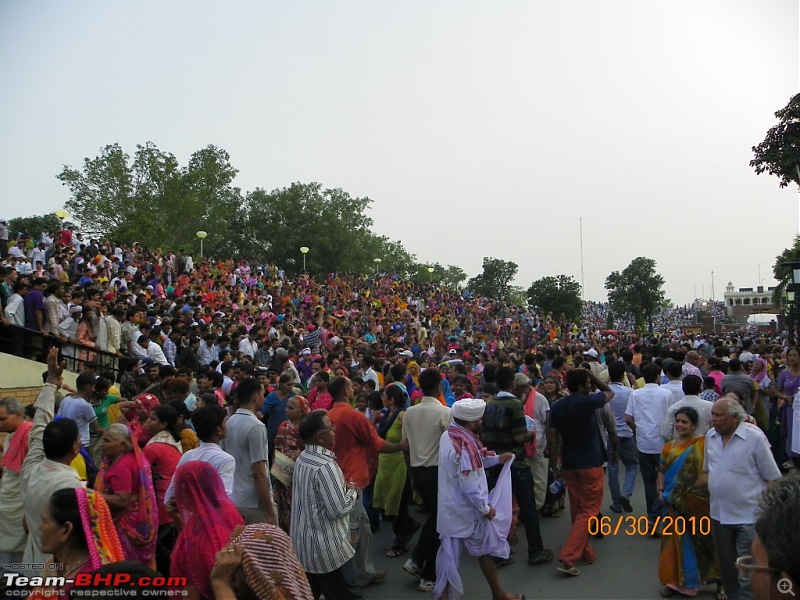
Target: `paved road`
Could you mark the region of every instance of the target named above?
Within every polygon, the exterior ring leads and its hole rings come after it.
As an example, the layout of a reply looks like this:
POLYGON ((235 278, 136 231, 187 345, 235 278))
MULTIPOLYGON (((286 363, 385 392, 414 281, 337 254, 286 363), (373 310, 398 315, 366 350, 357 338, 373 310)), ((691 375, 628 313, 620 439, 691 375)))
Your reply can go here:
MULTIPOLYGON (((611 599, 621 600, 658 599, 662 587, 658 580, 658 557, 660 542, 657 538, 641 536, 627 536, 620 532, 592 542, 599 556, 598 561, 592 566, 578 565, 582 575, 570 578, 556 571, 557 560, 547 565, 531 567, 524 560, 526 549, 523 530, 521 528, 517 562, 500 570, 501 579, 508 592, 525 594, 528 599, 611 599)), ((403 600, 423 600, 432 598, 432 594, 418 591, 415 580, 400 568, 408 555, 394 559, 385 559, 384 554, 391 544, 391 523, 384 523, 373 541, 376 568, 387 570, 387 581, 364 590, 366 599, 403 600)), ((477 560, 462 554, 460 573, 463 579, 468 600, 490 600, 489 589, 480 571, 477 560)), ((562 517, 542 519, 541 526, 545 546, 553 549, 557 555, 570 527, 568 509, 562 517)), ((635 516, 644 514, 644 498, 642 484, 639 478, 632 502, 635 516)), ((714 599, 715 585, 701 589, 697 596, 698 600, 710 600, 714 599)), ((607 510, 609 496, 607 489, 603 512, 613 517, 618 515, 607 510)), ((425 517, 412 507, 412 515, 419 520, 425 517)))

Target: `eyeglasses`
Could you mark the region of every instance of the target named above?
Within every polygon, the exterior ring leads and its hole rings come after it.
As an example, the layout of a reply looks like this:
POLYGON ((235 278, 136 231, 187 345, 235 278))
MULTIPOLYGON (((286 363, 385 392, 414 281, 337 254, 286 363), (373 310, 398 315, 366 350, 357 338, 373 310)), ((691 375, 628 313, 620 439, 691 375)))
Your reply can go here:
POLYGON ((780 570, 769 567, 757 565, 753 564, 753 557, 748 555, 738 557, 735 562, 735 566, 738 571, 739 578, 750 581, 753 571, 760 571, 765 572, 780 573, 780 570))

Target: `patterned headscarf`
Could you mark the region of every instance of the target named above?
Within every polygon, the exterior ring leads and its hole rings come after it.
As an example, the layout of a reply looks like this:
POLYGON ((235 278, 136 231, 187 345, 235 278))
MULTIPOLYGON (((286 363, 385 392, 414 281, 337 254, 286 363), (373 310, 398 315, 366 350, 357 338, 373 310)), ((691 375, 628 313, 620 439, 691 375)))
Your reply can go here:
POLYGON ((307 415, 310 411, 310 406, 307 400, 304 396, 296 395, 289 399, 291 400, 295 400, 298 404, 303 416, 307 415))
POLYGON ((260 523, 235 528, 229 544, 239 544, 243 549, 242 568, 244 572, 246 583, 260 600, 311 600, 313 596, 304 570, 297 558, 289 536, 277 526, 265 523, 260 523))
POLYGON ((125 559, 123 550, 119 540, 109 508, 101 493, 81 487, 75 489, 83 529, 86 539, 90 557, 91 569, 94 570, 105 564, 121 561, 125 559))
POLYGON ((243 519, 226 493, 219 473, 208 463, 201 461, 191 461, 178 468, 174 475, 175 498, 181 517, 182 527, 171 556, 171 575, 188 577, 188 583, 196 587, 203 598, 214 599, 214 594, 211 588, 210 575, 214 565, 215 554, 225 546, 234 528, 243 524, 243 519))

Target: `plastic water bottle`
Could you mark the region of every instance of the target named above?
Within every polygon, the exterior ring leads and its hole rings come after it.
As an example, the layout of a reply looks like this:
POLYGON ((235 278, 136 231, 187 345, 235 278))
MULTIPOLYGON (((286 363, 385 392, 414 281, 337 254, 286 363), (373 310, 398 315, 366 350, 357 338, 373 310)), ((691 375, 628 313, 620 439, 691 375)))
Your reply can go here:
POLYGON ((559 496, 564 490, 565 485, 563 479, 555 479, 549 487, 549 491, 555 496, 559 496))

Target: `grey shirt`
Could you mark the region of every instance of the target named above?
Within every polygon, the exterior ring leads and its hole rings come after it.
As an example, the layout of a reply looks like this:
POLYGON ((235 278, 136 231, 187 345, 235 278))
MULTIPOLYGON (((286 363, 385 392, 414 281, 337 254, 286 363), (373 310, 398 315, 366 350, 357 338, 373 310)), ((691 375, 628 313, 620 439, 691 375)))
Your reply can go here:
POLYGON ((724 393, 733 392, 737 392, 743 397, 743 404, 748 414, 752 414, 753 408, 753 403, 752 396, 754 389, 753 380, 747 375, 742 372, 730 372, 723 377, 721 384, 724 393))
POLYGON ((268 443, 266 426, 251 411, 239 408, 227 422, 228 435, 221 443, 221 448, 234 457, 236 464, 234 475, 234 496, 237 507, 241 508, 266 510, 266 507, 260 505, 259 498, 255 485, 255 481, 252 472, 252 465, 259 462, 268 460, 268 443))

